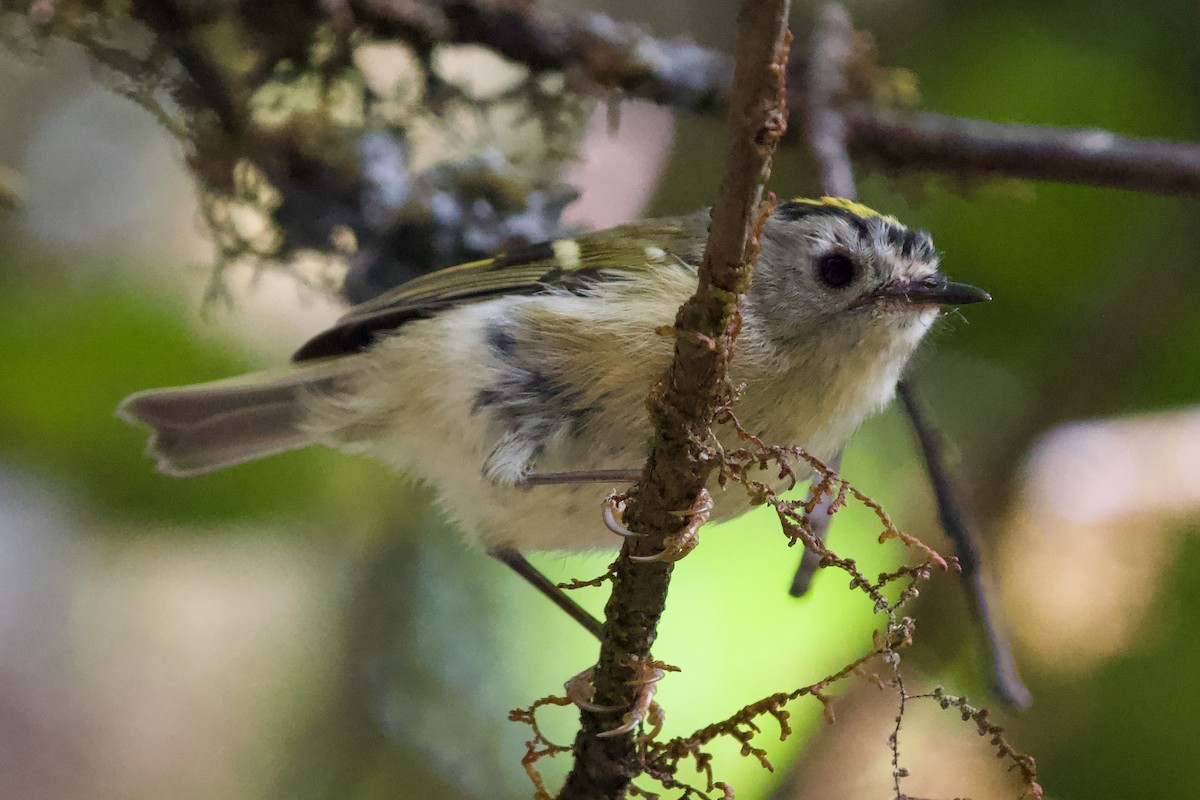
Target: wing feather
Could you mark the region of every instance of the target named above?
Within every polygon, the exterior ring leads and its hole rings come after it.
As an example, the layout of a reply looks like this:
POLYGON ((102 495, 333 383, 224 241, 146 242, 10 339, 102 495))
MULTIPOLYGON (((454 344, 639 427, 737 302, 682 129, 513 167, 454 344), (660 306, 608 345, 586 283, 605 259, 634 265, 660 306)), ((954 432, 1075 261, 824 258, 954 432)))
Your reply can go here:
POLYGON ((293 356, 294 363, 366 350, 380 333, 391 331, 411 320, 431 316, 447 308, 507 295, 534 294, 558 288, 576 292, 597 281, 626 279, 652 270, 669 261, 695 264, 701 254, 708 217, 707 211, 684 217, 650 220, 584 234, 577 237, 522 247, 492 258, 446 268, 409 281, 373 299, 351 308, 335 325, 309 340, 293 356))

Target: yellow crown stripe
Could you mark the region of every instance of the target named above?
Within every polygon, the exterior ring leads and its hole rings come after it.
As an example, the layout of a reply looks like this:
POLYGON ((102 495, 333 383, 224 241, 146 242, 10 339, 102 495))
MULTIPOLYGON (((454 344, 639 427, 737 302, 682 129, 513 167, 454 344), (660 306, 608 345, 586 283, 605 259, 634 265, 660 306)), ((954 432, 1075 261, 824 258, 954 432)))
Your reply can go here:
POLYGON ((789 202, 815 206, 822 206, 840 209, 863 219, 878 218, 896 224, 900 224, 898 220, 891 216, 882 214, 858 202, 843 198, 824 196, 818 199, 806 198, 794 198, 789 202))

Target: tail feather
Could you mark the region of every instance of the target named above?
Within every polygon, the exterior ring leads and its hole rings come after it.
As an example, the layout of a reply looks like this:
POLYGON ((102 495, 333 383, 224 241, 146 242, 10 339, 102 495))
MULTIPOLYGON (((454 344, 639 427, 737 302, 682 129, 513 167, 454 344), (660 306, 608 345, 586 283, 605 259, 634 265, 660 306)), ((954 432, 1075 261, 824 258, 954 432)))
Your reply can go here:
POLYGON ((257 373, 232 379, 191 386, 144 391, 125 398, 117 409, 118 416, 128 422, 148 425, 153 431, 147 447, 148 454, 157 459, 158 470, 170 475, 185 476, 201 474, 275 454, 305 447, 315 442, 304 430, 303 398, 315 391, 327 390, 333 386, 337 371, 316 365, 282 372, 257 373))

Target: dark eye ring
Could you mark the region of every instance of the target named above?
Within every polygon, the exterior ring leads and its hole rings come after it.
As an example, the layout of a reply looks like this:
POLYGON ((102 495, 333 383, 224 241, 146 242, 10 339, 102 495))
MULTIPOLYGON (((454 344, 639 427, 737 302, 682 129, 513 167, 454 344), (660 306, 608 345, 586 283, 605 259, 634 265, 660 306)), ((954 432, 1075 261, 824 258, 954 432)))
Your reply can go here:
POLYGON ((854 280, 856 276, 856 266, 851 257, 843 253, 836 252, 824 255, 819 258, 816 264, 817 275, 824 284, 832 288, 841 289, 848 287, 854 280))

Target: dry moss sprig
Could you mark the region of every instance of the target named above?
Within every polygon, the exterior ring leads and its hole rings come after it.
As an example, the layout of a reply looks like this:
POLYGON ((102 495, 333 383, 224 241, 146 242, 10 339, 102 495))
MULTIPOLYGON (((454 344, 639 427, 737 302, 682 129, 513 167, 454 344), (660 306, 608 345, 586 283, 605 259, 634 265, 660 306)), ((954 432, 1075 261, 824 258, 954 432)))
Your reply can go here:
POLYGON ((549 740, 542 732, 537 721, 537 710, 547 706, 568 706, 573 703, 568 697, 550 695, 536 700, 527 708, 510 710, 508 720, 528 725, 532 733, 532 738, 526 742, 526 752, 521 761, 521 765, 535 788, 535 800, 551 800, 552 796, 546 789, 543 778, 536 765, 539 760, 571 751, 571 747, 557 744, 549 740))
POLYGON ((821 702, 826 723, 832 724, 835 720, 831 697, 826 690, 854 674, 870 678, 879 686, 879 679, 862 671, 865 664, 879 657, 888 662, 887 656, 897 648, 911 643, 912 620, 906 617, 899 627, 888 636, 877 636, 873 649, 836 672, 815 683, 787 692, 777 693, 748 704, 729 717, 683 737, 677 737, 665 742, 648 742, 643 752, 646 772, 662 781, 661 775, 675 779, 682 761, 690 758, 695 762, 695 771, 704 775, 706 791, 711 791, 723 785, 714 779, 711 754, 703 748, 719 737, 728 736, 741 743, 741 756, 754 758, 768 771, 774 770, 765 749, 754 744, 753 740, 762 732, 757 720, 767 716, 774 718, 779 727, 779 741, 785 741, 792 733, 787 704, 804 696, 810 696, 821 702))
POLYGON ((938 686, 928 693, 910 694, 903 690, 903 681, 899 680, 901 703, 894 730, 888 741, 892 750, 895 781, 896 800, 916 800, 903 794, 900 789, 900 780, 908 774, 899 765, 899 734, 906 701, 932 699, 943 709, 957 708, 963 721, 974 721, 978 735, 990 737, 989 742, 995 749, 997 758, 1010 761, 1008 769, 1019 773, 1023 784, 1023 789, 1017 800, 1033 799, 1044 800, 1044 791, 1037 779, 1037 765, 1033 756, 1016 751, 1004 736, 1004 728, 988 720, 990 710, 972 705, 965 696, 956 695, 946 692, 943 686, 938 686))
MULTIPOLYGON (((720 484, 740 483, 755 503, 772 505, 790 545, 801 543, 819 555, 822 566, 843 570, 850 578, 850 588, 860 590, 872 600, 873 610, 887 618, 883 629, 874 633, 870 650, 840 670, 815 683, 787 692, 777 693, 748 704, 729 717, 685 736, 659 742, 657 723, 637 738, 640 771, 666 788, 681 790, 680 799, 694 797, 707 800, 715 790, 729 797, 733 791, 716 779, 707 745, 719 737, 729 737, 740 743, 742 756, 755 759, 763 768, 774 771, 765 748, 755 743, 762 730, 758 721, 769 716, 778 723, 781 742, 792 734, 787 704, 808 695, 821 703, 826 723, 836 721, 829 688, 852 675, 860 675, 879 687, 898 689, 901 720, 908 695, 903 693, 899 650, 912 643, 915 621, 898 613, 918 595, 918 584, 929 579, 935 570, 943 571, 957 567, 956 559, 944 557, 919 539, 899 530, 881 505, 802 448, 769 445, 743 428, 727 404, 719 413, 716 422, 731 424, 745 447, 725 450, 713 433, 700 452, 717 466, 720 484), (814 534, 809 516, 825 497, 830 498, 829 513, 836 513, 853 499, 871 510, 882 526, 878 543, 895 539, 924 556, 921 561, 879 574, 874 582, 863 573, 854 559, 835 554, 814 534), (785 500, 777 489, 756 476, 768 470, 790 490, 811 472, 813 488, 806 500, 785 500), (682 762, 690 759, 703 779, 702 788, 681 781, 678 774, 682 762), (886 679, 863 668, 875 660, 890 674, 886 679), (894 583, 902 584, 894 600, 888 600, 884 590, 894 583)), ((567 748, 548 742, 536 727, 535 710, 546 705, 567 705, 567 698, 547 697, 527 709, 512 712, 510 719, 531 725, 534 734, 522 763, 534 784, 539 800, 546 796, 543 781, 535 766, 538 760, 564 752, 567 748)), ((567 586, 597 585, 612 576, 608 574, 589 581, 572 581, 567 586)), ((730 404, 739 393, 738 388, 727 383, 724 393, 730 404)), ((630 788, 638 797, 657 797, 644 788, 630 788)), ((898 775, 903 773, 897 748, 893 750, 898 775)))
POLYGON ((613 580, 615 577, 615 564, 610 564, 606 571, 600 575, 589 579, 583 579, 573 578, 567 581, 556 584, 558 588, 569 591, 589 587, 599 588, 606 582, 613 580))

